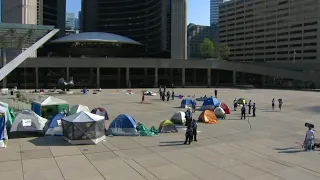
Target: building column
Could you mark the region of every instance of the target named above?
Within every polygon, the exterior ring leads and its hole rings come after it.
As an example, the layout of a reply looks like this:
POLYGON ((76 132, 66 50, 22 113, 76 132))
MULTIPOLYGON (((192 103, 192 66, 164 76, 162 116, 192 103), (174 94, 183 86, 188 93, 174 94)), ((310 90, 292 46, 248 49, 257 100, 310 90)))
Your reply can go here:
POLYGON ((117 87, 120 88, 121 86, 121 68, 117 68, 117 87))
MULTIPOLYGON (((2 66, 3 68, 6 64, 7 63, 6 58, 6 49, 5 48, 1 48, 2 60, 2 66)), ((2 84, 3 88, 7 88, 7 77, 4 77, 2 81, 3 85, 2 84)))
POLYGON ((130 75, 130 68, 127 67, 126 70, 126 82, 127 88, 131 88, 130 75))
POLYGON ((245 73, 243 71, 241 74, 241 85, 242 85, 246 84, 245 79, 245 73))
POLYGON ((236 86, 236 71, 233 71, 233 86, 236 86))
POLYGON ((182 87, 185 87, 185 68, 182 68, 182 87))
POLYGON ((174 83, 174 77, 173 68, 170 68, 170 82, 171 82, 170 86, 172 86, 174 83))
POLYGON ((35 82, 36 86, 36 89, 39 89, 39 77, 38 73, 39 75, 38 71, 38 67, 36 67, 35 70, 35 74, 36 78, 35 82))
POLYGON ((262 83, 261 84, 264 89, 265 86, 265 76, 263 75, 262 74, 261 79, 262 83))
POLYGON ((97 78, 96 76, 96 82, 97 88, 100 88, 100 69, 98 66, 96 70, 96 74, 97 78))
POLYGON ((211 69, 208 69, 207 72, 207 86, 210 87, 211 87, 211 69))
POLYGON ((69 71, 69 67, 66 67, 66 81, 69 81, 70 79, 69 71))
POLYGON ((192 86, 196 86, 197 77, 195 76, 197 76, 196 73, 196 69, 193 69, 193 77, 192 86))
POLYGON ((158 86, 158 68, 155 68, 155 73, 154 80, 155 88, 159 87, 158 86))

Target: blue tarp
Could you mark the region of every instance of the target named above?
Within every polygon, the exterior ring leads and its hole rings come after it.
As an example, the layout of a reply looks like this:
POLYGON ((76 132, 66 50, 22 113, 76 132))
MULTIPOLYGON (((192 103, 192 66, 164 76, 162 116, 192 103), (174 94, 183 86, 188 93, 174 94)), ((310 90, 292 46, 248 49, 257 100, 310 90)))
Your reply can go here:
POLYGON ((209 109, 212 110, 216 107, 219 107, 220 102, 219 99, 211 97, 209 98, 206 99, 206 101, 205 99, 201 108, 203 110, 209 109))
POLYGON ((61 113, 58 114, 52 118, 52 119, 49 124, 48 129, 46 133, 46 135, 61 136, 63 136, 61 121, 61 119, 65 117, 65 115, 61 113))
POLYGON ((111 123, 109 126, 108 133, 108 135, 129 136, 135 136, 139 135, 136 128, 136 121, 130 116, 126 114, 121 114, 115 118, 111 123))
POLYGON ((181 106, 179 107, 184 108, 192 107, 193 101, 191 98, 186 98, 181 101, 181 106))

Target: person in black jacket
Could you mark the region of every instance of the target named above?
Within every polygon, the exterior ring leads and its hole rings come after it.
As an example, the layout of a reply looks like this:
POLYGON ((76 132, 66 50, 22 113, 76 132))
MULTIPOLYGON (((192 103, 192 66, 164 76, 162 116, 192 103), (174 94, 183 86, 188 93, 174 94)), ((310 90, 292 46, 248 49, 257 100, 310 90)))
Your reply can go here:
POLYGON ((251 110, 252 106, 251 104, 251 100, 249 100, 248 107, 248 114, 251 114, 251 110))
POLYGON ((218 92, 216 88, 214 91, 215 98, 216 97, 217 99, 217 94, 218 92))
POLYGON ((184 144, 188 144, 186 143, 190 144, 192 142, 193 136, 193 131, 192 126, 188 126, 186 132, 185 136, 185 140, 184 144))
POLYGON ((172 96, 172 100, 174 100, 175 94, 173 90, 171 96, 172 96))
POLYGON ((192 122, 193 136, 193 141, 197 141, 197 124, 195 119, 193 119, 192 122))
POLYGON ((253 113, 253 117, 257 116, 256 115, 256 104, 254 102, 252 108, 253 113))
POLYGON ((246 109, 244 104, 241 109, 241 119, 245 118, 244 119, 247 117, 246 116, 246 109))

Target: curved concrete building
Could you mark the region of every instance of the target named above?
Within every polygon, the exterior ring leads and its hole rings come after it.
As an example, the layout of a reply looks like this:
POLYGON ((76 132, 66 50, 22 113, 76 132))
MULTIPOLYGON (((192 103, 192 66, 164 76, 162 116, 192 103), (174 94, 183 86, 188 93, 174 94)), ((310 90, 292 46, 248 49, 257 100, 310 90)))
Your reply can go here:
MULTIPOLYGON (((155 56, 172 58, 173 53, 171 46, 175 42, 181 42, 181 38, 186 43, 186 0, 175 0, 173 4, 170 0, 82 0, 83 32, 105 32, 117 34, 133 39, 145 45, 145 56, 155 56), (174 6, 179 1, 180 12, 173 13, 174 6), (171 34, 173 30, 180 33, 176 35, 171 34), (177 39, 177 40, 171 38, 173 37, 177 39), (181 27, 180 29, 176 27, 181 27)), ((186 56, 183 50, 177 50, 175 52, 179 53, 183 56, 186 56)), ((181 45, 181 49, 186 46, 185 45, 181 45)))

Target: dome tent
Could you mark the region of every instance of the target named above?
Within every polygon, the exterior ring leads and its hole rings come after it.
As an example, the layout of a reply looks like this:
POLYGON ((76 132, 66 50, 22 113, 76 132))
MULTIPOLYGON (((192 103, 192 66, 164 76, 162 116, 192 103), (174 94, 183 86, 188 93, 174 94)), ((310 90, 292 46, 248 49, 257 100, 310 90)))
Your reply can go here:
POLYGON ((213 124, 218 123, 218 120, 213 111, 209 110, 204 110, 200 115, 198 119, 200 121, 204 123, 213 124))
POLYGON ((60 113, 64 111, 69 111, 69 104, 67 101, 51 96, 46 96, 48 97, 41 98, 41 99, 37 101, 33 101, 31 105, 31 109, 37 114, 42 117, 49 119, 52 119, 55 115, 60 113))
POLYGON ((130 116, 126 114, 120 114, 113 120, 109 126, 108 133, 107 133, 108 135, 121 136, 139 136, 139 134, 136 128, 137 126, 136 121, 130 116))
POLYGON ((87 112, 81 111, 81 112, 65 117, 62 118, 62 125, 63 133, 65 140, 69 142, 71 144, 96 144, 105 139, 105 124, 104 117, 87 112))
POLYGON ((215 107, 214 113, 218 119, 224 119, 226 115, 225 116, 225 112, 221 107, 217 107, 216 109, 215 107))
POLYGON ((90 112, 89 108, 86 106, 79 104, 80 105, 76 105, 72 106, 68 114, 69 117, 70 115, 78 113, 82 111, 89 112, 90 112))
POLYGON ((91 111, 91 113, 96 114, 102 116, 106 117, 105 118, 105 120, 109 120, 108 114, 106 110, 106 109, 99 107, 100 108, 96 108, 91 111))
POLYGON ((216 106, 217 107, 218 107, 220 103, 220 102, 217 98, 209 97, 211 98, 207 98, 206 101, 205 99, 201 108, 203 110, 214 110, 216 106))
POLYGON ((186 123, 185 112, 180 111, 176 111, 178 112, 175 112, 173 116, 172 116, 170 120, 175 124, 182 125, 184 125, 186 123))
POLYGON ((164 120, 166 121, 161 122, 159 126, 158 132, 161 133, 174 133, 178 132, 178 131, 175 125, 172 121, 168 120, 164 120))
POLYGON ((247 101, 243 98, 239 98, 237 101, 237 104, 241 105, 245 105, 247 101))
POLYGON ((48 126, 48 130, 47 128, 45 135, 57 136, 61 136, 63 135, 62 124, 61 119, 65 117, 65 115, 61 113, 60 113, 56 115, 50 122, 48 126))
POLYGON ((35 132, 43 134, 44 133, 44 129, 48 120, 38 115, 33 111, 29 110, 24 110, 17 114, 17 116, 15 118, 11 128, 10 133, 22 133, 35 132))
POLYGON ((222 108, 225 112, 225 114, 230 114, 230 110, 228 106, 224 103, 222 103, 224 102, 220 103, 219 107, 222 108))
POLYGON ((192 107, 193 101, 191 98, 186 98, 181 101, 181 106, 179 107, 184 108, 191 108, 192 107))

